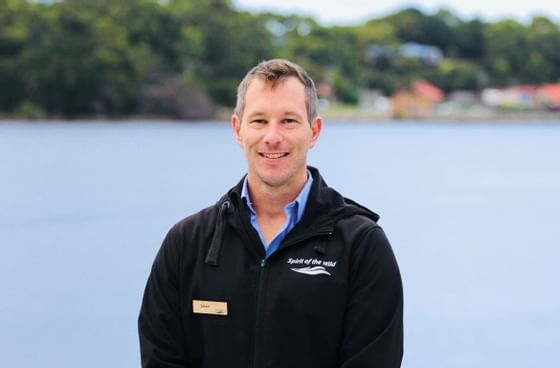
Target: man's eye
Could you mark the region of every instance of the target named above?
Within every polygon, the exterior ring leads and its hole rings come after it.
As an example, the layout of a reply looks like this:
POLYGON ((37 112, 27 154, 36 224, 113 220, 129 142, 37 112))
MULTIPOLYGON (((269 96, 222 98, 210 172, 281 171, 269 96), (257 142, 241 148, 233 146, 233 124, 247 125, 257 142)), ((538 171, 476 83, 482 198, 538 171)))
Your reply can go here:
POLYGON ((289 124, 298 122, 294 119, 291 119, 287 118, 289 119, 284 119, 284 122, 289 124))
POLYGON ((263 119, 256 119, 252 121, 252 123, 257 124, 264 124, 266 121, 263 119))

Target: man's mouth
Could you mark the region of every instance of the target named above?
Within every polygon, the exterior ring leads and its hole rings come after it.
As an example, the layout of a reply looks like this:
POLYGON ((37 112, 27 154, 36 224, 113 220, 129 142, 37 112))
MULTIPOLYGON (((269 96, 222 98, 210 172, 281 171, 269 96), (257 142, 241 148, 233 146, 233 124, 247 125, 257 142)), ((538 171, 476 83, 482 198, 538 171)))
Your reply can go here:
POLYGON ((282 158, 288 156, 289 153, 285 152, 279 153, 264 153, 262 152, 258 154, 261 155, 259 156, 269 159, 277 159, 282 158))

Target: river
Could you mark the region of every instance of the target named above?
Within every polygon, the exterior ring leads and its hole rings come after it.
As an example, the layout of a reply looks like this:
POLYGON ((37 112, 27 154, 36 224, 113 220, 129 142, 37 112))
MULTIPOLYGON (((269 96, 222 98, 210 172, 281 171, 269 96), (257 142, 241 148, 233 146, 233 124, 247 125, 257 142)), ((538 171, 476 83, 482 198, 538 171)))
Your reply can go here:
MULTIPOLYGON (((560 338, 559 250, 560 246, 560 123, 447 122, 326 123, 318 145, 309 154, 309 164, 319 167, 328 184, 380 214, 380 222, 391 241, 402 272, 405 296, 405 368, 540 367, 555 365, 560 338)), ((150 265, 166 231, 179 219, 214 202, 245 173, 244 157, 226 123, 40 123, 0 122, 0 327, 0 367, 139 367, 136 319, 150 265)))

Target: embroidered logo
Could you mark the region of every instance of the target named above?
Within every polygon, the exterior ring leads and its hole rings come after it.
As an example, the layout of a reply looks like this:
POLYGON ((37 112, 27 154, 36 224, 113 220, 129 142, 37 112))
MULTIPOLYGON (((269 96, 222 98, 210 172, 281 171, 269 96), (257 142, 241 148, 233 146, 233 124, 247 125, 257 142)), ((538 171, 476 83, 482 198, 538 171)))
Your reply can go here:
POLYGON ((301 265, 305 267, 291 267, 290 270, 299 273, 309 275, 320 275, 322 274, 330 276, 331 274, 327 268, 335 268, 337 261, 327 261, 314 258, 289 258, 287 262, 290 265, 301 265))
POLYGON ((309 267, 297 268, 289 268, 293 271, 304 274, 310 275, 314 275, 325 274, 330 276, 331 274, 327 271, 326 271, 325 267, 321 266, 313 266, 315 267, 307 266, 309 267))

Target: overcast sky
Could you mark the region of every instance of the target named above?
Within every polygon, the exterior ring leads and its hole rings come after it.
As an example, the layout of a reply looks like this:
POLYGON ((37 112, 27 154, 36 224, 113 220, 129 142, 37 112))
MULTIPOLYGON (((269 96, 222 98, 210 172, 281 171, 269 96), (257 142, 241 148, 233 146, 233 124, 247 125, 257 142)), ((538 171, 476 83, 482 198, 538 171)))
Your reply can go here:
POLYGON ((424 0, 420 1, 392 0, 340 0, 336 1, 324 0, 232 0, 239 10, 260 11, 272 11, 278 13, 295 13, 312 16, 322 24, 342 24, 359 23, 365 20, 378 17, 392 13, 404 7, 413 6, 422 10, 427 13, 431 13, 440 8, 447 8, 464 20, 468 20, 477 16, 487 21, 494 21, 505 18, 513 18, 522 22, 527 22, 535 15, 545 15, 560 24, 560 0, 424 0))

